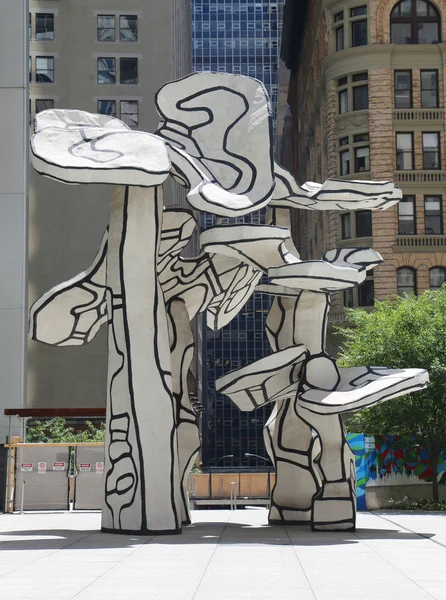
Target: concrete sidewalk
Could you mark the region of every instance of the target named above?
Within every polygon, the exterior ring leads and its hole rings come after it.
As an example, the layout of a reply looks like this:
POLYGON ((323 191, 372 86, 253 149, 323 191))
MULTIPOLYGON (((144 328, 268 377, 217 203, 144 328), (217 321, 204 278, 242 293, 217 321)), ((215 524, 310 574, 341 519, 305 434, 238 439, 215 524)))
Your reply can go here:
POLYGON ((318 600, 446 600, 446 514, 361 513, 358 517, 357 533, 313 533, 305 527, 266 526, 267 511, 263 509, 234 511, 195 511, 193 525, 185 529, 182 536, 142 537, 101 534, 99 513, 48 513, 0 516, 0 600, 32 599, 62 600, 318 600))

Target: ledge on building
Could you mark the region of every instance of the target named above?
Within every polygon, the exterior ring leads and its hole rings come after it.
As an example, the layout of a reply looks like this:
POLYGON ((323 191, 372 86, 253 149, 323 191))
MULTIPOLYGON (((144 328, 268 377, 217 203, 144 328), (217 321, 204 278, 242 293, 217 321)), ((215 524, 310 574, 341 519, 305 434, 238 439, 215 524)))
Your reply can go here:
POLYGON ((373 237, 354 237, 356 238, 351 238, 339 240, 337 244, 337 248, 357 248, 355 247, 373 248, 373 237))
POLYGON ((409 252, 411 253, 416 252, 429 252, 446 251, 446 235, 398 235, 394 246, 393 247, 393 251, 398 253, 409 252))
POLYGON ((428 121, 443 121, 445 117, 445 112, 443 108, 410 108, 406 109, 393 109, 393 122, 399 125, 405 122, 411 125, 415 123, 425 124, 428 121))
POLYGON ((446 182, 446 171, 442 170, 400 170, 394 172, 394 179, 395 183, 403 183, 407 185, 423 183, 440 183, 442 184, 446 182))

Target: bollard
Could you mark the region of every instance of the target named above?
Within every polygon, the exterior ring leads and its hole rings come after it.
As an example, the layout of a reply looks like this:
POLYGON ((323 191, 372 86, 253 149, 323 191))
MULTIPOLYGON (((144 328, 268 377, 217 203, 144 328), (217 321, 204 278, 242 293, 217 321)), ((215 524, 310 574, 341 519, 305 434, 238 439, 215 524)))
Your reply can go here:
POLYGON ((21 505, 20 514, 23 514, 24 501, 25 485, 25 479, 22 484, 21 501, 21 505))

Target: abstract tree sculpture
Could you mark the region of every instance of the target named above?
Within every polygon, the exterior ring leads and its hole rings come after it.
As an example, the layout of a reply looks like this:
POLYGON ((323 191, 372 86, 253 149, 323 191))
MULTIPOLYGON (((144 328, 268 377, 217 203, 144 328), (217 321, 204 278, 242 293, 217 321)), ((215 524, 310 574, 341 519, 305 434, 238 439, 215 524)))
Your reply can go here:
POLYGON ((273 161, 271 117, 267 93, 258 81, 242 76, 201 73, 168 84, 159 91, 155 100, 162 121, 156 135, 131 130, 118 119, 73 110, 50 110, 39 113, 31 146, 34 166, 41 174, 68 183, 111 183, 113 187, 109 226, 93 264, 84 272, 50 290, 33 305, 30 314, 30 334, 33 339, 56 346, 88 344, 103 323, 108 323, 108 366, 105 489, 102 523, 103 531, 142 533, 180 533, 182 524, 190 522, 186 490, 187 477, 200 447, 198 420, 188 395, 187 378, 195 347, 190 321, 199 313, 206 312, 208 326, 217 331, 232 320, 251 296, 263 275, 268 275, 271 283, 259 289, 276 296, 266 325, 274 354, 219 380, 220 389, 246 411, 270 401, 277 404, 266 428, 268 448, 278 470, 270 520, 309 521, 320 527, 354 526, 354 508, 340 510, 339 501, 354 504, 354 469, 339 414, 425 386, 427 375, 418 369, 398 372, 380 369, 339 370, 325 350, 326 324, 330 293, 362 282, 366 270, 381 262, 378 254, 366 249, 328 252, 321 261, 301 261, 289 235, 290 209, 387 208, 401 197, 391 183, 327 181, 324 185, 310 184, 300 188, 290 175, 273 161), (180 255, 197 228, 193 212, 177 207, 163 208, 163 183, 169 175, 186 188, 192 208, 222 217, 237 217, 269 205, 267 225, 220 225, 204 231, 199 238, 201 254, 189 259, 180 255), (281 441, 284 433, 290 440, 286 448, 281 441))

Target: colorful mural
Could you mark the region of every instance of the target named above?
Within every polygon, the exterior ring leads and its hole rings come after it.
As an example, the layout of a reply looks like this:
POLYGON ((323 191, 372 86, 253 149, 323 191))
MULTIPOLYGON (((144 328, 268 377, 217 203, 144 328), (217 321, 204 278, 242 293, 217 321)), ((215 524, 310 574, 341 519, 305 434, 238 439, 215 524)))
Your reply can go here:
MULTIPOLYGON (((433 474, 427 451, 417 444, 415 437, 403 437, 391 435, 384 436, 350 433, 347 438, 355 455, 357 478, 357 510, 366 510, 366 484, 377 483, 379 479, 387 484, 431 483, 433 474)), ((437 471, 439 483, 446 484, 446 451, 441 454, 438 464, 437 471)))

